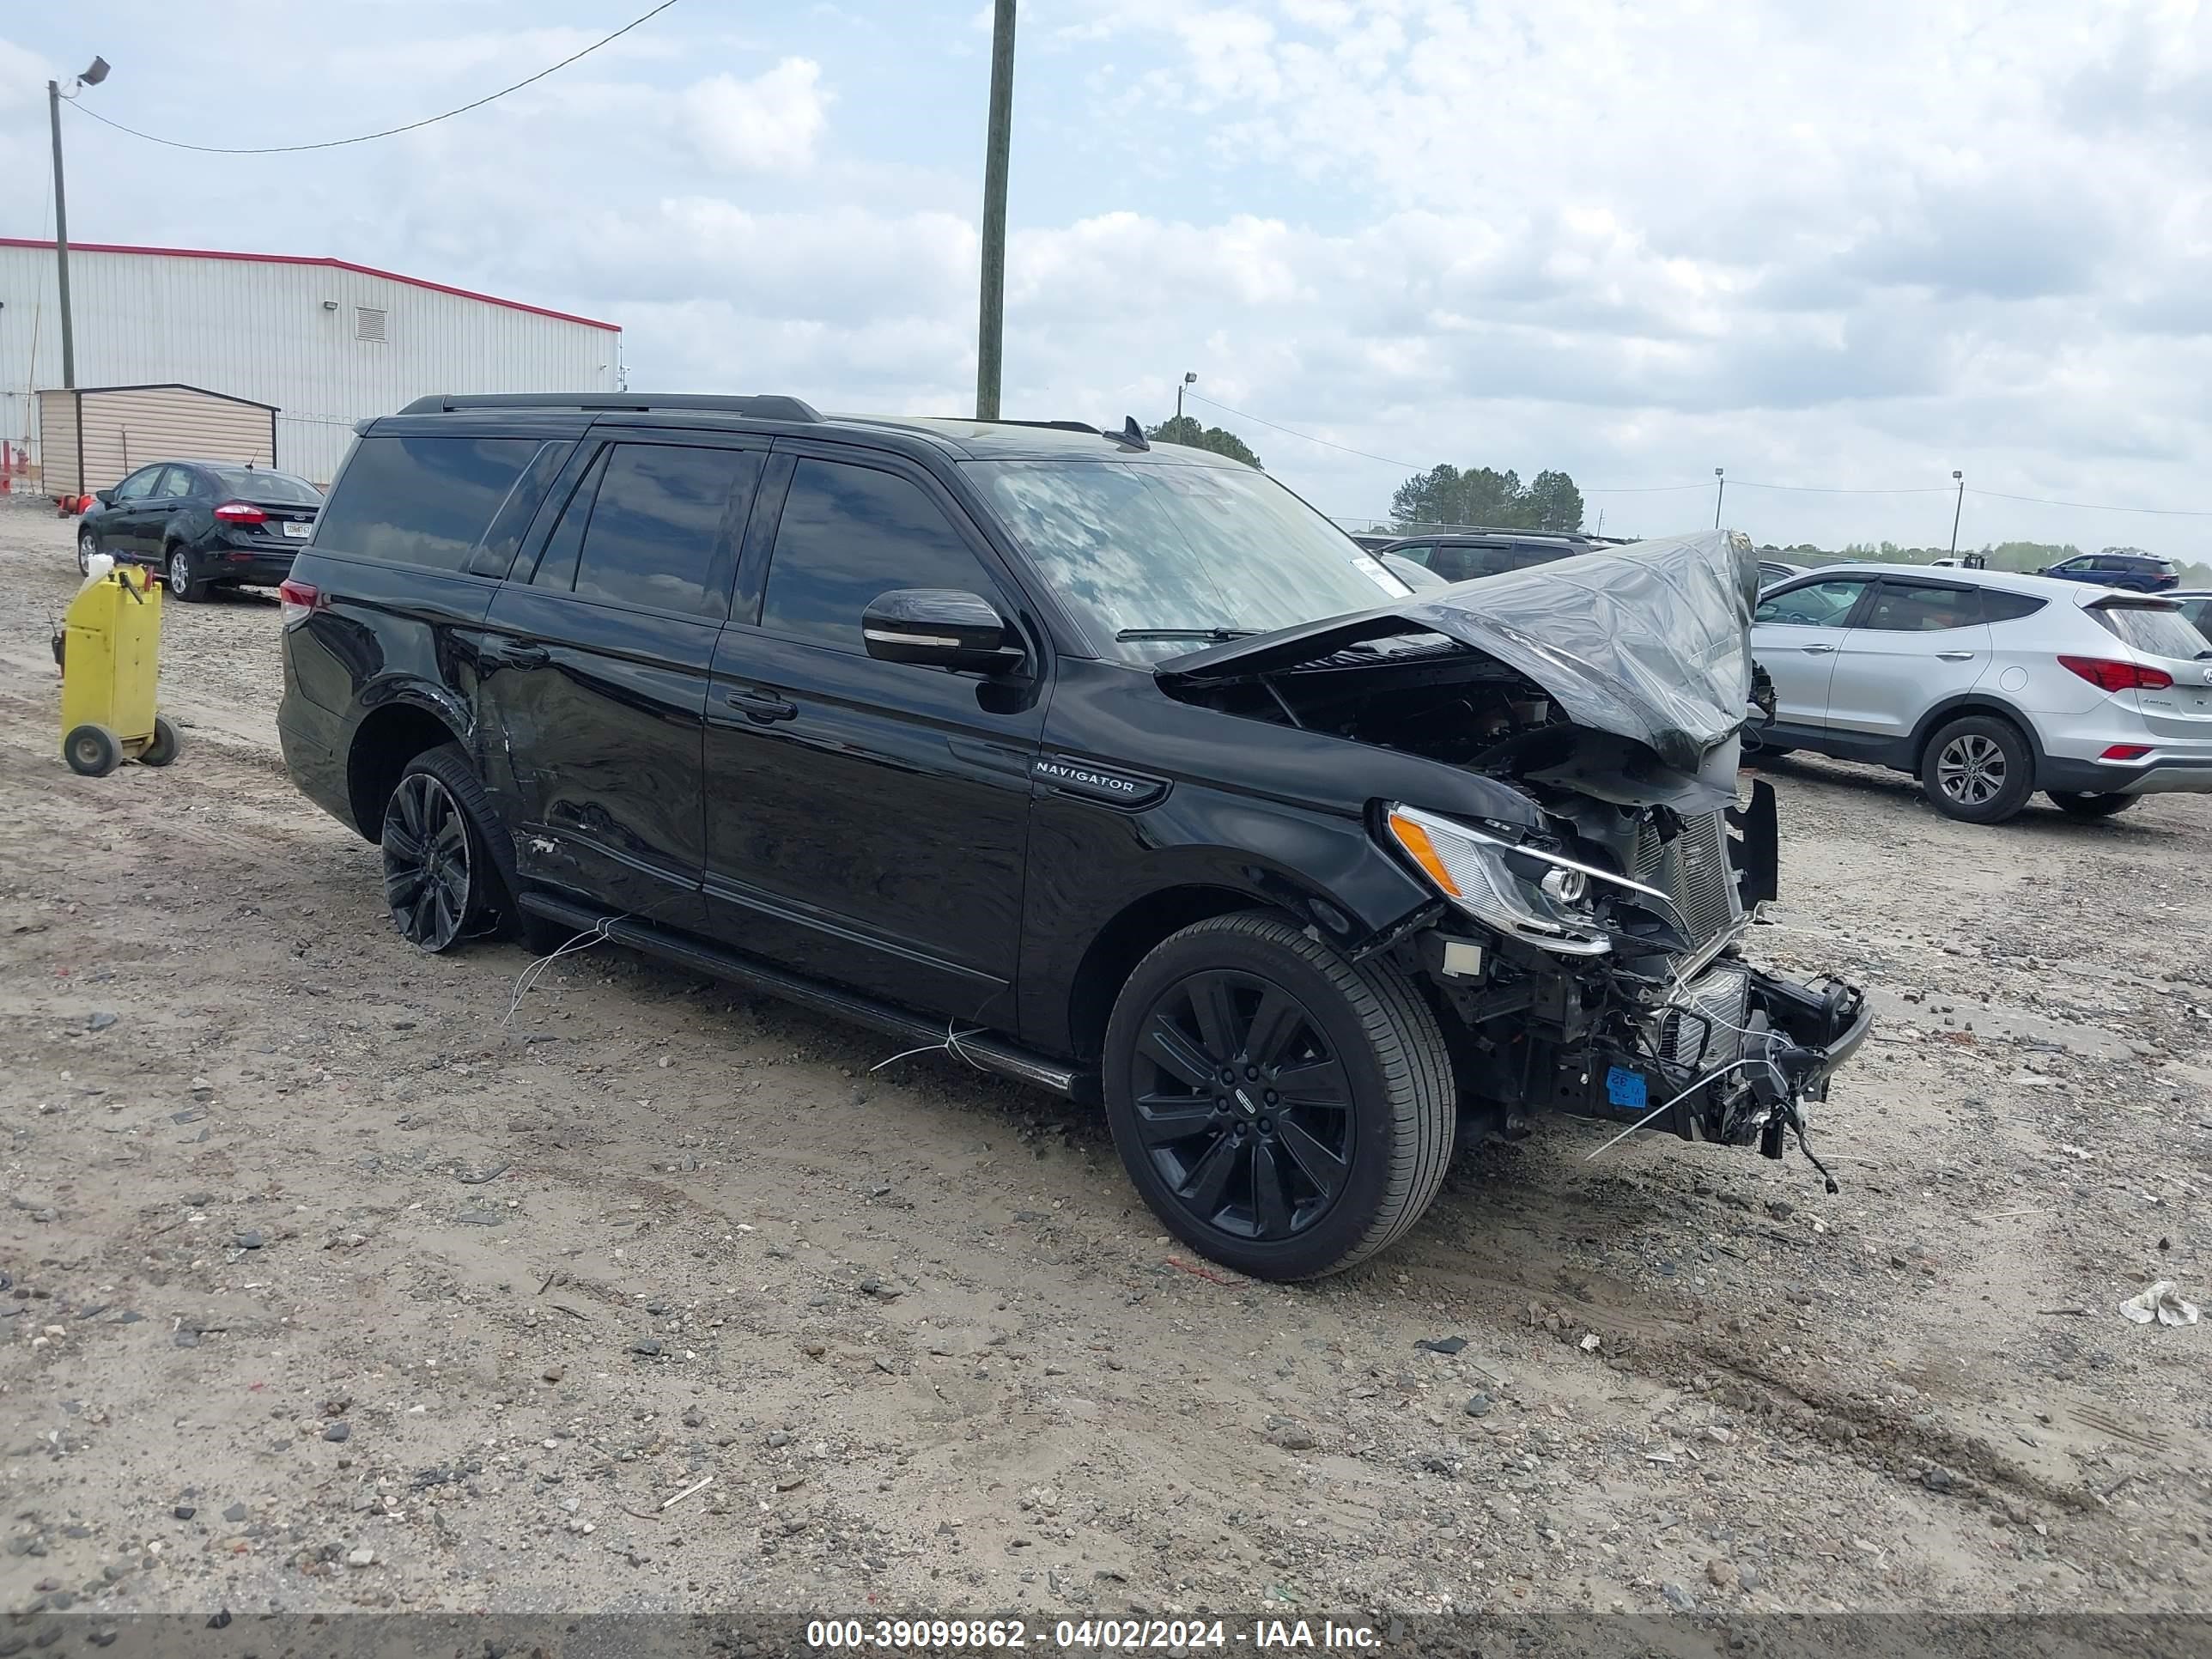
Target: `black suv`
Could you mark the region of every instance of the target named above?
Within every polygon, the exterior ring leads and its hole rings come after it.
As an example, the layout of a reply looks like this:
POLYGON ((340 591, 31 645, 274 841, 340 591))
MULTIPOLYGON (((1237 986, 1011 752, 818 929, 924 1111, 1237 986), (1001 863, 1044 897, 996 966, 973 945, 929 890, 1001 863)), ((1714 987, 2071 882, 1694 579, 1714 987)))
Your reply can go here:
POLYGON ((1345 1267, 1404 1235, 1435 1194, 1463 1127, 1517 1133, 1547 1108, 1780 1152, 1868 1024, 1855 989, 1779 981, 1738 958, 1747 907, 1772 891, 1777 838, 1771 789, 1735 805, 1753 576, 1747 544, 1719 534, 1636 547, 1419 597, 1282 485, 1222 456, 1075 425, 823 417, 792 398, 429 398, 364 426, 283 596, 285 760, 307 793, 382 848, 386 898, 402 934, 428 951, 501 928, 539 948, 590 932, 1104 1105, 1131 1178, 1170 1229, 1195 1249, 1252 1274, 1287 1279, 1345 1267))
POLYGON ((1592 551, 1601 544, 1581 535, 1508 529, 1475 530, 1405 537, 1377 545, 1375 551, 1422 566, 1449 583, 1495 575, 1592 551))

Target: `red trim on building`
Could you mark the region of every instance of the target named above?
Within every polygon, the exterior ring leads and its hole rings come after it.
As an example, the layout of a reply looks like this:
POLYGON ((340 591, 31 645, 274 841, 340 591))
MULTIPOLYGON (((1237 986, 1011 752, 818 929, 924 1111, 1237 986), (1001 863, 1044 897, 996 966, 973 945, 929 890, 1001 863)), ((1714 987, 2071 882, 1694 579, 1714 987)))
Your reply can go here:
MULTIPOLYGON (((72 240, 69 246, 73 252, 127 254, 298 265, 339 270, 559 320, 619 333, 619 325, 392 272, 335 258, 79 242, 72 240)), ((55 245, 51 240, 0 237, 0 246, 52 250, 55 245)))

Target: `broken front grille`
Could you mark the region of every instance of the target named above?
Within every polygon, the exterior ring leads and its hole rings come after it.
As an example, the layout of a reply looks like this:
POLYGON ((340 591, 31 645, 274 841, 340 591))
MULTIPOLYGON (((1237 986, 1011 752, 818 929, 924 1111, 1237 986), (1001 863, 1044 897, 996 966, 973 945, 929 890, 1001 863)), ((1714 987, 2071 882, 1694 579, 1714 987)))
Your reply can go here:
POLYGON ((1724 814, 1716 811, 1683 817, 1680 832, 1671 841, 1663 840, 1648 818, 1641 827, 1636 848, 1636 878, 1668 894, 1679 912, 1679 919, 1694 946, 1703 946, 1740 921, 1741 912, 1727 850, 1724 814))

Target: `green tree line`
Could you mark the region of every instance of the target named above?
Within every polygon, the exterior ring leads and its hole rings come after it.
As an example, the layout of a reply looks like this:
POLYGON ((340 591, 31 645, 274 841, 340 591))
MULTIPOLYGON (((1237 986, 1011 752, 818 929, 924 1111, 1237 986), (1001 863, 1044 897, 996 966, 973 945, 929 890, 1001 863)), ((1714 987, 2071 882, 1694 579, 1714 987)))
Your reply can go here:
POLYGON ((1444 464, 1407 479, 1393 495, 1390 514, 1397 528, 1407 532, 1451 526, 1492 526, 1553 532, 1575 532, 1582 528, 1584 511, 1583 497, 1568 473, 1553 470, 1541 471, 1525 486, 1513 469, 1500 471, 1486 467, 1465 470, 1444 464))

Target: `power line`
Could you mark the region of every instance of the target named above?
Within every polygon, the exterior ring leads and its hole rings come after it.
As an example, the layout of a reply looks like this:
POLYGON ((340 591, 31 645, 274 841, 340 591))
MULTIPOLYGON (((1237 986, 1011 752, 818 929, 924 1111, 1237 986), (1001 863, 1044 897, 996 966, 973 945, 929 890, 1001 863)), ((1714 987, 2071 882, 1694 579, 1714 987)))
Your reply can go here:
POLYGON ((566 58, 519 82, 456 108, 408 124, 358 136, 311 143, 261 147, 217 147, 161 137, 124 125, 75 100, 69 106, 88 118, 135 137, 162 146, 204 154, 245 155, 296 153, 348 146, 412 131, 475 110, 544 78, 592 53, 675 5, 678 0, 663 0, 650 10, 566 58))
MULTIPOLYGON (((1952 494, 1954 486, 1943 485, 1905 487, 1825 487, 1756 483, 1731 477, 1726 480, 1730 486, 1801 493, 1818 493, 1881 495, 1913 494, 1952 494)), ((1709 488, 1712 486, 1702 484, 1698 488, 1709 488)))
POLYGON ((1967 486, 1965 493, 2014 501, 2080 509, 2168 516, 2212 517, 2212 510, 2167 508, 2079 502, 2027 496, 1986 490, 1967 486))
POLYGON ((1419 464, 1378 455, 1322 439, 1231 408, 1193 392, 1186 392, 1189 400, 1206 404, 1243 420, 1247 420, 1310 442, 1416 471, 1424 471, 1419 464))

